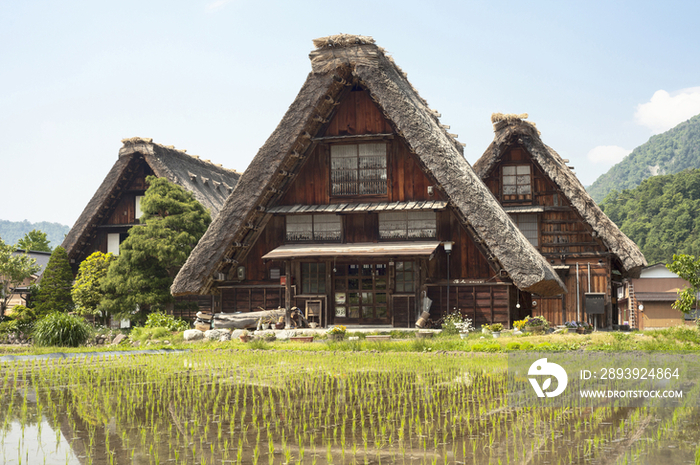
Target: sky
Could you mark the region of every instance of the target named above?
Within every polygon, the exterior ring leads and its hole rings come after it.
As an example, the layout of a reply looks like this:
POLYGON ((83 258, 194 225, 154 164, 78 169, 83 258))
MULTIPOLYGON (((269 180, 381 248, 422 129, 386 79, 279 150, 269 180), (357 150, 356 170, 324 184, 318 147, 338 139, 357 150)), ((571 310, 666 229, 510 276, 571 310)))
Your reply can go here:
POLYGON ((568 160, 586 186, 646 140, 700 113, 699 2, 589 1, 382 1, 354 4, 324 1, 173 0, 63 1, 3 0, 0 7, 0 219, 56 222, 72 226, 116 160, 123 138, 148 137, 243 172, 290 106, 311 69, 308 57, 314 38, 340 33, 368 35, 391 54, 416 89, 465 145, 465 156, 472 165, 493 141, 491 113, 528 113, 541 132, 543 141, 568 160))

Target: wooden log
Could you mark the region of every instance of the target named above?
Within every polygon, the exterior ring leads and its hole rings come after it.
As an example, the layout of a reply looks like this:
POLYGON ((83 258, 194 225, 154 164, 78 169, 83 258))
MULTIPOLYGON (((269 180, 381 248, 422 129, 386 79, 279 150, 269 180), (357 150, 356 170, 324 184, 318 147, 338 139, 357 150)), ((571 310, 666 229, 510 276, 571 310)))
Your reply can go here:
POLYGON ((215 314, 213 320, 213 327, 219 329, 223 328, 228 329, 239 329, 256 328, 260 318, 278 320, 280 316, 284 317, 285 313, 285 309, 278 309, 274 310, 270 310, 253 312, 237 313, 233 314, 221 313, 215 314))

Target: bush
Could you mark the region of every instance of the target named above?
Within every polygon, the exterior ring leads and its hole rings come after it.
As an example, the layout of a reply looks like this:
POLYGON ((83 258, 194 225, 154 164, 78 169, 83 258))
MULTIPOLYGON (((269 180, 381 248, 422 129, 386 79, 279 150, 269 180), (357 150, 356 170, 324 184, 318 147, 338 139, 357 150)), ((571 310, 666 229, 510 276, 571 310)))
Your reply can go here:
POLYGON ((86 342, 90 336, 91 327, 83 318, 59 312, 53 312, 46 316, 35 324, 33 333, 34 343, 39 346, 59 346, 76 347, 86 342))
POLYGON ((144 342, 150 340, 157 340, 170 339, 172 336, 172 332, 168 329, 164 327, 135 327, 131 332, 129 336, 130 339, 135 341, 144 342))
POLYGON ((171 332, 176 331, 184 331, 190 328, 189 323, 183 320, 161 312, 154 312, 149 314, 145 324, 145 328, 164 328, 171 332))

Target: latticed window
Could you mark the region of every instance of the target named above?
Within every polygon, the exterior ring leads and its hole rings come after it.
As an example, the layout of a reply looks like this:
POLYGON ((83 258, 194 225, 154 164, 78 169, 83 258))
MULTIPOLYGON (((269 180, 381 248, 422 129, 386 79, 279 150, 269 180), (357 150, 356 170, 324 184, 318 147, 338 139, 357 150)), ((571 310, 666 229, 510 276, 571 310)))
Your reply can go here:
POLYGON ((302 290, 303 294, 324 294, 326 291, 325 277, 326 273, 326 267, 325 263, 301 263, 302 279, 302 290))
POLYGON ((515 166, 503 166, 503 201, 524 200, 532 200, 531 169, 530 165, 519 165, 515 166))
POLYGON ((387 194, 387 147, 385 143, 363 143, 365 144, 342 145, 331 145, 331 194, 337 196, 387 194))
POLYGON ((436 237, 436 213, 431 211, 429 212, 387 212, 379 213, 379 235, 380 239, 387 240, 421 239, 431 239, 436 237))
POLYGON ((342 235, 342 230, 341 219, 338 215, 324 214, 317 215, 291 215, 286 217, 286 240, 290 242, 318 241, 329 242, 340 242, 342 235))
POLYGON ((510 214, 511 218, 516 225, 533 246, 538 246, 538 231, 537 214, 510 214))
POLYGON ((414 292, 415 288, 415 271, 416 273, 414 262, 396 262, 395 287, 395 292, 399 293, 414 292))

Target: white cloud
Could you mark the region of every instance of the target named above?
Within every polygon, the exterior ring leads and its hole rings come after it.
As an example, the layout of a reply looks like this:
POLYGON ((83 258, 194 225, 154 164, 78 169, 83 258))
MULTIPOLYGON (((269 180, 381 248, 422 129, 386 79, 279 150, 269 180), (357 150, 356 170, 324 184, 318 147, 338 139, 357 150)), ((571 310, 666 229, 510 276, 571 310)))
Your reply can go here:
POLYGON ((215 1, 210 3, 206 5, 205 9, 207 10, 205 11, 212 11, 217 10, 221 8, 232 1, 233 0, 217 0, 215 1))
POLYGON ((611 166, 621 161, 626 156, 632 151, 618 146, 597 146, 588 152, 586 156, 589 161, 594 164, 603 164, 611 166))
POLYGON ((694 87, 681 90, 670 94, 664 90, 659 90, 654 93, 649 102, 638 105, 634 117, 636 122, 641 125, 649 128, 655 134, 663 132, 700 113, 700 87, 694 87))

